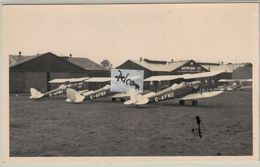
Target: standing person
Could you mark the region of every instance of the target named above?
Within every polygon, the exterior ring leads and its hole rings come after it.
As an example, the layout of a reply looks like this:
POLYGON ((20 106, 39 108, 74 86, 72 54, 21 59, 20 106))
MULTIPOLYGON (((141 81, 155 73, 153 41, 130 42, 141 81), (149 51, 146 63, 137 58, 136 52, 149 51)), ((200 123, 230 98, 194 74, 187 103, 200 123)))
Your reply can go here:
POLYGON ((208 82, 207 78, 204 82, 205 86, 205 90, 208 91, 208 82))
POLYGON ((215 87, 215 82, 213 78, 211 81, 211 89, 212 91, 215 87))
POLYGON ((202 96, 203 88, 203 83, 201 79, 200 86, 200 93, 202 96))
POLYGON ((152 90, 156 89, 154 88, 154 84, 153 81, 150 81, 149 85, 149 89, 152 90))
POLYGON ((198 129, 197 127, 199 137, 202 138, 201 125, 201 120, 199 116, 197 116, 195 117, 198 127, 198 129))

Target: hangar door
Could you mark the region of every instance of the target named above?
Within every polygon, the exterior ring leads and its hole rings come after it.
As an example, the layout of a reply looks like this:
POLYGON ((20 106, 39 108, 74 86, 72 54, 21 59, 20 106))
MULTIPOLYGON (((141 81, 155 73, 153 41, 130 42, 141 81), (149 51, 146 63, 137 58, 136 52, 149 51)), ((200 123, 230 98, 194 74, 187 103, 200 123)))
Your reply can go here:
POLYGON ((35 88, 41 92, 46 92, 47 90, 47 73, 45 72, 25 72, 24 78, 26 79, 24 79, 25 85, 24 83, 25 87, 25 93, 29 93, 30 92, 30 88, 35 88))

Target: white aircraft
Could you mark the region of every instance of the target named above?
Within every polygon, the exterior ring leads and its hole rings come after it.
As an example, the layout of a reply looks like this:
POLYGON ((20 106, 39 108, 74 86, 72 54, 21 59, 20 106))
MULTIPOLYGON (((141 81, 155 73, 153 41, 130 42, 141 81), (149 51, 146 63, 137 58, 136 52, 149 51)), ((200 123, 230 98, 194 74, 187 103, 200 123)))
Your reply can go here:
MULTIPOLYGON (((108 94, 110 90, 110 86, 111 85, 107 84, 106 85, 96 90, 92 90, 88 91, 89 90, 83 91, 77 91, 71 88, 68 88, 66 91, 67 98, 66 100, 67 102, 80 103, 84 101, 84 100, 97 98, 99 97, 108 96, 108 94)), ((93 83, 97 82, 100 83, 105 83, 110 81, 110 77, 93 77, 84 81, 84 82, 93 83)))
POLYGON ((234 91, 248 89, 252 88, 252 86, 246 86, 242 84, 246 82, 251 82, 252 84, 252 79, 221 79, 217 82, 228 83, 223 85, 222 85, 218 87, 218 90, 229 91, 234 91))
POLYGON ((207 98, 212 97, 218 95, 224 91, 219 91, 203 92, 202 94, 201 87, 201 82, 194 79, 203 78, 209 78, 219 74, 223 72, 221 71, 217 71, 219 72, 206 72, 194 74, 173 75, 163 76, 153 76, 146 79, 144 80, 147 81, 167 81, 179 79, 183 81, 182 82, 173 84, 173 85, 167 88, 157 92, 151 92, 147 94, 141 95, 142 94, 131 95, 129 100, 123 103, 126 105, 137 105, 135 106, 143 105, 154 102, 162 101, 170 99, 176 98, 180 99, 179 103, 181 104, 179 105, 184 105, 186 101, 187 101, 191 102, 193 106, 199 105, 198 104, 198 99, 207 98))
POLYGON ((30 95, 31 93, 30 99, 40 99, 46 97, 59 96, 57 95, 65 94, 66 89, 70 87, 81 87, 83 83, 84 80, 89 79, 89 77, 82 77, 84 78, 79 78, 61 79, 56 79, 49 81, 49 83, 62 84, 59 87, 53 90, 43 93, 42 93, 34 88, 30 88, 30 95))
MULTIPOLYGON (((66 89, 66 93, 67 97, 66 101, 68 102, 79 103, 83 102, 85 100, 91 100, 93 99, 111 95, 110 89, 110 85, 108 84, 106 84, 106 85, 96 90, 84 91, 77 91, 71 88, 66 89)), ((91 83, 105 83, 110 81, 112 79, 109 77, 92 77, 92 78, 85 80, 84 81, 84 82, 91 83)), ((122 101, 131 95, 136 94, 135 92, 128 92, 126 93, 117 93, 112 96, 112 101, 116 101, 114 100, 119 99, 122 101)))

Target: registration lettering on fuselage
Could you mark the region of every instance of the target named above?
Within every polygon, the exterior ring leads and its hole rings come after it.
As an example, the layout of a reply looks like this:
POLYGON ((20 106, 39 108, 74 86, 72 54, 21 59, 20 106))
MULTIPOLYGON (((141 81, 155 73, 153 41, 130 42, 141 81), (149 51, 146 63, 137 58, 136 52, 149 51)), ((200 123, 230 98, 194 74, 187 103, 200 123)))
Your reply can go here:
POLYGON ((173 98, 174 98, 174 92, 168 92, 170 93, 166 93, 162 95, 158 96, 155 97, 154 100, 156 102, 168 99, 173 98))
POLYGON ((56 91, 49 94, 49 97, 56 96, 62 94, 63 94, 63 90, 58 90, 60 91, 56 91))
POLYGON ((89 98, 92 99, 105 96, 107 93, 106 91, 103 91, 92 95, 91 94, 89 98))

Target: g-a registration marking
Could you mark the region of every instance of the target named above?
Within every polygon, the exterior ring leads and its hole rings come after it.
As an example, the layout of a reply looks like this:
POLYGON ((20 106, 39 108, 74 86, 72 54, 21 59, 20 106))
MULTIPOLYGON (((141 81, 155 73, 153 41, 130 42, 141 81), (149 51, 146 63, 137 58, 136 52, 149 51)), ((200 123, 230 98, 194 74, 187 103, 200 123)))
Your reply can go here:
POLYGON ((106 95, 106 91, 102 91, 104 92, 100 92, 93 95, 90 95, 90 99, 92 99, 105 96, 106 95))
POLYGON ((63 90, 58 90, 60 91, 53 92, 49 94, 49 98, 50 97, 58 95, 63 94, 63 90))
POLYGON ((164 94, 160 96, 156 96, 154 99, 155 102, 162 101, 160 100, 165 100, 171 98, 175 97, 174 96, 174 92, 170 92, 165 94, 164 94))

